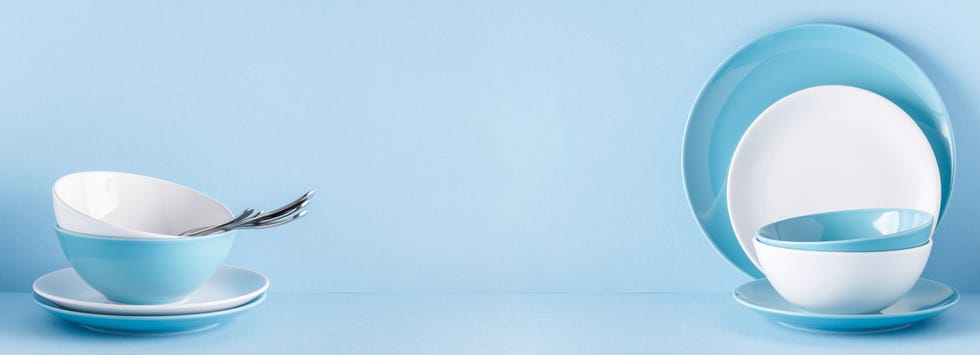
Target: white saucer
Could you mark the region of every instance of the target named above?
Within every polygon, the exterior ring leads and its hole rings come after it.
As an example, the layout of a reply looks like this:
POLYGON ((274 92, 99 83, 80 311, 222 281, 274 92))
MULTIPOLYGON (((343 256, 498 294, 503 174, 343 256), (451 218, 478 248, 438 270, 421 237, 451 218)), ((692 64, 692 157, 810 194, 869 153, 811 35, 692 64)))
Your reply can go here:
POLYGON ((247 303, 266 291, 270 282, 264 275, 248 270, 223 265, 206 284, 188 296, 183 302, 159 305, 133 305, 109 303, 106 298, 83 281, 72 268, 61 269, 47 274, 38 278, 33 285, 34 293, 65 309, 89 313, 112 315, 140 315, 149 316, 193 314, 218 311, 237 307, 247 303))

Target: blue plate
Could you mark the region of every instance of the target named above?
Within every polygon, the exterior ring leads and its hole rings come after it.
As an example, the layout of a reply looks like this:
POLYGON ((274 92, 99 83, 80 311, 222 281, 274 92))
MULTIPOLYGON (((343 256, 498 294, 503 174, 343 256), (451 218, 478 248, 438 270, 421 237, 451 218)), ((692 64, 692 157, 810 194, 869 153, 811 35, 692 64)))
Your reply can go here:
POLYGON ((147 335, 173 335, 200 331, 213 328, 262 303, 266 297, 264 293, 251 301, 241 306, 221 311, 169 316, 142 316, 108 315, 73 311, 64 309, 36 294, 34 296, 35 303, 52 314, 68 321, 93 330, 116 334, 147 335))
POLYGON ((764 275, 753 265, 737 241, 727 209, 726 186, 730 162, 737 144, 748 127, 766 108, 786 95, 813 86, 838 84, 862 88, 876 93, 892 101, 912 117, 925 134, 935 154, 941 176, 942 194, 940 213, 936 220, 937 226, 948 202, 955 167, 951 126, 946 109, 938 92, 927 76, 907 55, 881 38, 859 29, 834 24, 810 24, 791 27, 760 37, 738 50, 721 65, 706 83, 691 111, 684 136, 682 164, 684 184, 693 213, 708 239, 721 254, 744 273, 760 279, 764 275))
POLYGON ((938 282, 925 279, 920 279, 910 292, 895 304, 877 313, 856 315, 832 315, 812 313, 803 310, 787 302, 777 293, 766 279, 752 281, 739 287, 734 293, 734 297, 737 301, 768 318, 791 328, 811 331, 841 333, 857 333, 880 332, 900 329, 939 314, 955 304, 959 298, 958 292, 950 287, 938 282))

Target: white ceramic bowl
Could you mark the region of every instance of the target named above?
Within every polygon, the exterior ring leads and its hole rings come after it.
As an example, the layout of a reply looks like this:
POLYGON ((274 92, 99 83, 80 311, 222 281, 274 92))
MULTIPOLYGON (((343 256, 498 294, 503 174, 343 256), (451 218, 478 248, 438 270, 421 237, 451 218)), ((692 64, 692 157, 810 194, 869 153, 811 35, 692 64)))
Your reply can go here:
POLYGON ((836 252, 801 250, 771 246, 760 242, 756 239, 754 245, 763 272, 778 293, 789 302, 811 312, 830 314, 865 314, 878 312, 894 303, 910 291, 919 278, 926 264, 932 248, 931 238, 925 245, 906 249, 870 252, 836 252))
POLYGON ((146 176, 120 172, 92 171, 69 174, 56 181, 52 189, 54 209, 58 226, 67 231, 98 236, 140 238, 171 238, 184 231, 197 227, 222 223, 234 216, 223 204, 200 192, 179 184, 146 176))

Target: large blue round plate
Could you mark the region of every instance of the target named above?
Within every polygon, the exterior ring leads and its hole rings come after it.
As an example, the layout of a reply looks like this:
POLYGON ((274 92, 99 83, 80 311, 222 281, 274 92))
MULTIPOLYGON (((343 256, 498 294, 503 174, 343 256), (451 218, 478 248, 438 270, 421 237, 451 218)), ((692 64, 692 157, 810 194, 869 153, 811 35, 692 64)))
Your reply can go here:
POLYGON ((960 298, 958 292, 950 287, 941 283, 921 278, 908 294, 891 306, 877 313, 871 314, 845 315, 820 314, 807 312, 787 302, 780 296, 766 279, 751 281, 735 290, 734 297, 738 302, 768 318, 795 329, 823 332, 850 333, 880 332, 901 329, 937 315, 954 305, 960 298))
POLYGON ((942 186, 941 206, 937 224, 945 211, 953 181, 954 167, 953 138, 948 114, 939 93, 924 72, 904 53, 886 41, 870 33, 847 26, 828 24, 809 24, 791 27, 760 37, 738 50, 719 67, 704 86, 691 111, 684 136, 682 166, 684 183, 690 205, 703 232, 718 251, 740 270, 757 279, 764 275, 753 265, 737 241, 728 212, 726 193, 727 176, 734 151, 743 134, 759 114, 782 97, 809 87, 835 84, 859 87, 876 93, 894 102, 914 119, 929 141, 938 163, 942 186))
POLYGON ((265 300, 267 294, 263 293, 253 300, 243 305, 234 308, 218 311, 193 314, 145 316, 123 315, 110 315, 75 311, 64 309, 36 294, 34 295, 35 303, 47 311, 58 317, 86 328, 98 331, 116 334, 147 335, 169 335, 189 333, 209 329, 226 322, 244 312, 257 306, 265 300))

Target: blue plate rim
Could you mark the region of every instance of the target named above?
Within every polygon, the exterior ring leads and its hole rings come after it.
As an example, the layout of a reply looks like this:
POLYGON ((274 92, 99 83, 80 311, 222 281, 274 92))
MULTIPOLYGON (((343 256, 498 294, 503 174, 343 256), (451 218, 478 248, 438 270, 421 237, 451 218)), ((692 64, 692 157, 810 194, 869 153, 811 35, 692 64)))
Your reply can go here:
POLYGON ((774 314, 799 318, 818 319, 864 320, 879 319, 885 319, 933 314, 942 312, 956 304, 960 298, 960 293, 954 288, 941 282, 925 278, 921 278, 916 282, 928 282, 940 285, 951 290, 952 294, 936 304, 936 306, 911 312, 904 313, 888 314, 877 313, 873 314, 856 314, 852 315, 844 314, 823 314, 787 311, 774 309, 760 306, 750 302, 739 295, 739 289, 751 284, 764 282, 769 283, 766 278, 751 281, 738 287, 732 294, 733 298, 739 303, 758 312, 768 314, 774 314))

